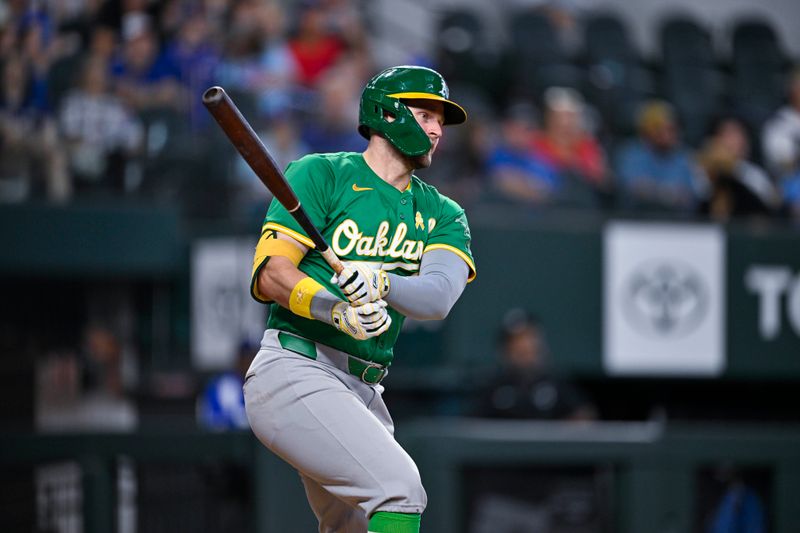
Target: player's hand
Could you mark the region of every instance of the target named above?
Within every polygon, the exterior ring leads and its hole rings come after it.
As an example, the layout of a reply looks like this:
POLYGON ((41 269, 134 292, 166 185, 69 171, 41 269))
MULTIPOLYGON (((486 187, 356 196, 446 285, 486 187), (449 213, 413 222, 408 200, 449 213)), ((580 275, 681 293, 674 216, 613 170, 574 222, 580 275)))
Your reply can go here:
POLYGON ((334 327, 358 340, 363 340, 377 336, 387 331, 391 324, 391 318, 386 309, 387 303, 381 299, 377 301, 356 306, 344 301, 335 304, 332 311, 332 319, 334 327))
POLYGON ((389 291, 389 278, 384 270, 376 270, 364 264, 354 263, 345 267, 340 274, 334 275, 331 281, 339 286, 350 303, 354 305, 361 305, 382 299, 389 291))

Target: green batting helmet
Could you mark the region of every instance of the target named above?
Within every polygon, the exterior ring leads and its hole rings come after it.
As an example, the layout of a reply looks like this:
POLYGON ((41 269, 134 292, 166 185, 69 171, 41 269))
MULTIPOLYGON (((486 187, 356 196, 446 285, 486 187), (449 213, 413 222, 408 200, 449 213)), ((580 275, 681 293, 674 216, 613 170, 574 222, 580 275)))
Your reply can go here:
POLYGON ((426 99, 440 101, 444 103, 444 124, 460 124, 466 120, 466 113, 462 107, 449 100, 449 89, 442 76, 437 72, 429 68, 418 66, 397 66, 382 71, 369 81, 363 91, 361 98, 358 131, 369 140, 370 129, 379 132, 402 153, 408 156, 418 156, 427 152, 431 146, 428 136, 419 125, 409 109, 401 100, 406 99, 426 99), (386 112, 394 117, 394 121, 388 121, 385 116, 386 112))

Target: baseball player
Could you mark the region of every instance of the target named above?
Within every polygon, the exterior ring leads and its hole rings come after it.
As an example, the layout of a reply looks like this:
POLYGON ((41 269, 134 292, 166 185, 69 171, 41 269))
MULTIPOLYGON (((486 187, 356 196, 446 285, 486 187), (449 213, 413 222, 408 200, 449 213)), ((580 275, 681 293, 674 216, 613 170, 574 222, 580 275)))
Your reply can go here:
POLYGON ((322 533, 418 533, 427 498, 415 463, 393 438, 393 422, 382 399, 382 381, 393 359, 393 348, 405 317, 423 320, 444 318, 476 272, 470 249, 470 233, 463 209, 412 173, 429 166, 445 125, 464 123, 467 113, 449 98, 448 86, 436 71, 418 66, 400 66, 384 70, 369 81, 362 93, 358 131, 370 141, 364 153, 310 154, 290 164, 284 173, 311 219, 346 267, 337 277, 287 210, 274 200, 270 205, 255 254, 250 293, 256 300, 272 305, 260 350, 247 372, 244 388, 246 408, 251 428, 263 444, 298 470, 322 533))

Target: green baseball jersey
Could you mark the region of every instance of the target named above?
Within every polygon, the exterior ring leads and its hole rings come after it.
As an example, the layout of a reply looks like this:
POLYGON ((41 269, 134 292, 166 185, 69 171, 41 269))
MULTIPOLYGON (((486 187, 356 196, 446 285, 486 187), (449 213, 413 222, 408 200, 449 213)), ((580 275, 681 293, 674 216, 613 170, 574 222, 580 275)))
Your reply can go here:
MULTIPOLYGON (((343 262, 363 262, 403 277, 417 274, 423 254, 433 249, 446 249, 460 256, 470 268, 469 281, 475 277, 475 268, 470 249, 470 233, 464 210, 457 204, 414 175, 406 191, 400 191, 384 181, 371 170, 360 153, 312 154, 290 164, 284 173, 310 219, 343 262)), ((364 359, 384 365, 391 364, 393 349, 405 317, 390 307, 388 311, 392 319, 391 328, 380 336, 364 340, 357 340, 323 322, 304 318, 277 304, 272 302, 267 326, 299 335, 364 359)), ((272 200, 261 232, 276 231, 290 236, 310 248, 315 246, 296 221, 279 202, 272 200)), ((323 285, 328 290, 344 299, 338 285, 330 282, 334 272, 318 252, 310 249, 299 264, 300 270, 323 285)), ((251 286, 255 286, 256 270, 251 286)))

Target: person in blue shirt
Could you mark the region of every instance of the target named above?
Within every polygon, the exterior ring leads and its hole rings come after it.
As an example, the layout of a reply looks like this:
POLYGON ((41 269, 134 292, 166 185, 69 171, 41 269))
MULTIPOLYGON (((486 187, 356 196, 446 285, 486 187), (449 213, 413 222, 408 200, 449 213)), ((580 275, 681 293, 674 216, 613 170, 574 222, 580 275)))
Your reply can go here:
POLYGON ((130 106, 138 112, 155 108, 181 111, 188 100, 179 82, 180 72, 173 59, 162 51, 147 15, 140 13, 129 13, 123 20, 122 34, 123 44, 121 51, 111 64, 111 73, 119 96, 130 106))
POLYGON ((792 220, 800 221, 800 170, 790 175, 783 177, 780 181, 780 190, 783 204, 792 220))
POLYGON ((616 160, 616 171, 623 205, 634 208, 657 209, 685 212, 694 212, 707 193, 707 187, 689 150, 682 146, 673 108, 665 101, 651 101, 644 105, 638 116, 638 138, 630 140, 619 149, 616 160))
POLYGON ((562 181, 556 169, 533 152, 530 145, 530 141, 537 124, 536 111, 530 103, 518 102, 509 107, 500 126, 501 133, 499 142, 489 153, 485 164, 490 186, 495 194, 502 198, 533 205, 546 205, 554 202, 562 188, 562 181))

